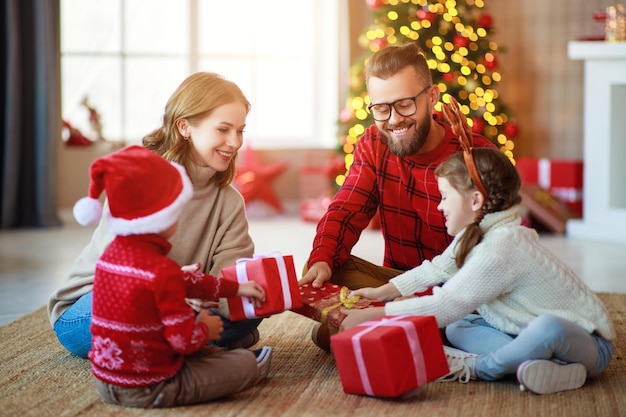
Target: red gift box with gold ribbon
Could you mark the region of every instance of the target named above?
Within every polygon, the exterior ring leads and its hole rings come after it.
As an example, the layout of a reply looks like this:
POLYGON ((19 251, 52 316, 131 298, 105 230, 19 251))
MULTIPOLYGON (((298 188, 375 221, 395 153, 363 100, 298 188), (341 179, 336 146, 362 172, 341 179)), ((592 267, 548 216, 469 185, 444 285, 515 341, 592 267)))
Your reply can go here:
POLYGON ((434 316, 387 316, 382 318, 362 323, 338 334, 331 336, 331 346, 343 387, 345 393, 381 397, 398 397, 448 374, 449 370, 439 330, 434 316))
POLYGON ((230 319, 234 321, 265 317, 302 306, 302 300, 293 259, 291 255, 282 256, 278 255, 273 256, 256 255, 252 258, 245 258, 237 260, 236 264, 221 270, 223 278, 243 283, 251 280, 259 283, 265 290, 266 300, 258 309, 247 297, 234 297, 227 300, 230 313, 230 319))
POLYGON ((372 306, 382 306, 385 304, 378 301, 357 296, 348 297, 349 290, 348 288, 326 282, 320 289, 311 286, 311 284, 305 284, 300 287, 300 292, 303 303, 302 307, 292 310, 294 312, 312 319, 327 325, 331 334, 337 333, 340 325, 346 315, 340 311, 344 308, 351 308, 360 309, 372 306))

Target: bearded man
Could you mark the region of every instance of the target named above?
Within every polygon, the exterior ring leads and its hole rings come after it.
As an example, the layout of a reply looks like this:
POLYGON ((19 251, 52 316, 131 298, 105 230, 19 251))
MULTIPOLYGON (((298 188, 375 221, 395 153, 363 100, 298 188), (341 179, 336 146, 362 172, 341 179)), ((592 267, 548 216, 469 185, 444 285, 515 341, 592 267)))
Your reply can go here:
MULTIPOLYGON (((318 224, 312 247, 300 284, 310 283, 315 288, 321 287, 326 281, 352 289, 381 286, 400 273, 415 267, 441 253, 452 240, 446 231, 444 215, 437 208, 440 198, 434 171, 438 164, 450 155, 462 150, 461 145, 450 126, 436 119, 434 108, 439 99, 440 89, 433 83, 431 73, 423 54, 414 42, 399 46, 389 46, 378 51, 367 61, 365 71, 367 88, 371 104, 367 107, 375 121, 358 140, 353 155, 354 159, 344 182, 318 224), (377 214, 385 244, 383 265, 376 265, 351 254, 363 231, 377 214)), ((328 350, 328 328, 318 325, 313 329, 312 340, 323 349, 328 350)), ((485 137, 473 135, 474 146, 496 147, 485 137)))

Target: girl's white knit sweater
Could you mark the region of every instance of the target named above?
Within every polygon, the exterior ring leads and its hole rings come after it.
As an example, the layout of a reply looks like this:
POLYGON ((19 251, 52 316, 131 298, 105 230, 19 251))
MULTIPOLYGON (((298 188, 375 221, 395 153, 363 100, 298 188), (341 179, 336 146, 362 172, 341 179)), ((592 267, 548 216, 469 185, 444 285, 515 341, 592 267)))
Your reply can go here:
POLYGON ((456 244, 462 233, 458 234, 448 248, 440 255, 392 279, 393 284, 404 297, 434 286, 432 296, 415 297, 387 303, 384 310, 386 315, 434 315, 440 328, 476 311, 492 326, 504 332, 516 335, 534 318, 543 313, 549 313, 577 323, 591 333, 595 332, 608 340, 615 339, 615 331, 605 307, 592 290, 565 264, 540 244, 538 235, 535 230, 521 225, 520 207, 516 206, 507 210, 486 215, 479 225, 484 231, 483 240, 471 251, 461 269, 457 268, 454 260, 456 244))

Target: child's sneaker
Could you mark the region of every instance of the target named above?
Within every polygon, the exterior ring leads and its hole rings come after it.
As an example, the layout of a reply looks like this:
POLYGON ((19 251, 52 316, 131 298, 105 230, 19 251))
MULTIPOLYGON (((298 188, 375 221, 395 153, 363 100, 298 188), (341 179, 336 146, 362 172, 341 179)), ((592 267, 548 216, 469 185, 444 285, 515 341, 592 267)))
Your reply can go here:
POLYGON ((257 366, 259 370, 259 374, 258 381, 264 379, 268 376, 270 368, 271 359, 272 351, 272 347, 266 345, 265 347, 258 349, 252 351, 256 358, 257 366))
POLYGON ((462 383, 466 383, 470 380, 476 380, 475 365, 477 354, 470 353, 457 349, 448 346, 444 346, 444 350, 450 371, 448 374, 436 380, 442 382, 451 382, 457 380, 462 383))
POLYGON ((518 367, 517 374, 517 378, 520 385, 520 391, 528 390, 537 394, 548 394, 566 390, 576 389, 581 387, 585 383, 587 374, 585 366, 580 363, 571 363, 567 364, 551 360, 529 360, 524 362, 518 367))

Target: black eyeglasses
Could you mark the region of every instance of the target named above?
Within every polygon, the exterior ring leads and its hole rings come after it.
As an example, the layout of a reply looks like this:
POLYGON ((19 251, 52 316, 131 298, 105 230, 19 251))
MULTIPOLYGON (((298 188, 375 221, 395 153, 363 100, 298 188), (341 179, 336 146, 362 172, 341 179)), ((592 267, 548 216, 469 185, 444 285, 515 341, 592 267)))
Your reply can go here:
POLYGON ((392 108, 400 115, 404 117, 412 116, 417 110, 416 100, 431 87, 427 86, 414 97, 403 98, 390 103, 384 103, 370 104, 367 108, 372 115, 375 121, 383 122, 389 120, 391 116, 392 108))

